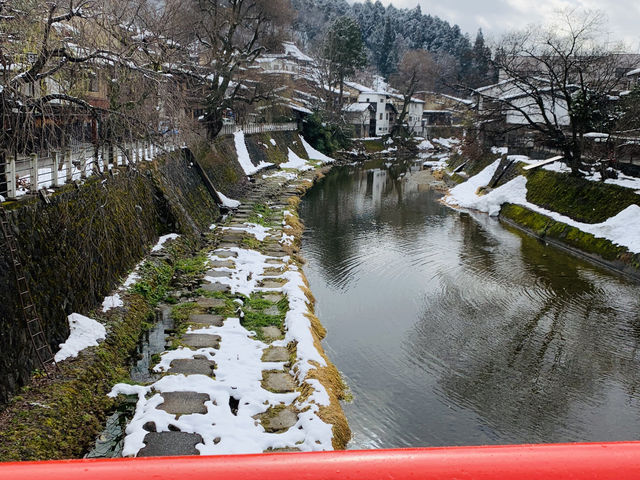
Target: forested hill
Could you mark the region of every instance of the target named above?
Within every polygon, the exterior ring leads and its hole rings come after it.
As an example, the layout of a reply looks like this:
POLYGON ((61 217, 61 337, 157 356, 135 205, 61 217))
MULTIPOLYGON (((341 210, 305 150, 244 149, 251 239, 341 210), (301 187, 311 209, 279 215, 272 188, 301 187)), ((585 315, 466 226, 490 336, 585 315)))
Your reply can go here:
MULTIPOLYGON (((399 9, 390 5, 386 8, 380 1, 349 4, 344 0, 292 0, 292 4, 299 14, 294 24, 295 29, 303 42, 310 48, 322 41, 323 33, 336 17, 347 15, 356 19, 360 26, 371 64, 377 67, 380 74, 387 76, 395 71, 398 62, 404 52, 409 49, 424 49, 436 54, 442 59, 451 61, 459 79, 472 80, 472 77, 485 76, 487 71, 477 72, 478 68, 485 70, 481 64, 490 53, 486 48, 481 35, 479 35, 481 45, 473 45, 468 36, 462 33, 458 25, 452 25, 437 17, 422 13, 419 6, 412 9, 399 9), (476 59, 480 55, 485 59, 476 59)), ((472 84, 485 80, 473 78, 472 84)))

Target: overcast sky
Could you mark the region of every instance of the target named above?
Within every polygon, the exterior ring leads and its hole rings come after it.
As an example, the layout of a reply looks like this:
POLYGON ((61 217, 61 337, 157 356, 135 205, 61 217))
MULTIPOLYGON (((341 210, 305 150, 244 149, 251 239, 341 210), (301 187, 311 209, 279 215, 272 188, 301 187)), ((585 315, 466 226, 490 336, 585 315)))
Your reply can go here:
MULTIPOLYGON (((485 35, 492 38, 498 38, 502 32, 521 28, 531 23, 540 23, 553 18, 555 12, 565 7, 594 10, 602 10, 608 18, 608 27, 612 39, 625 41, 633 51, 640 51, 640 0, 470 0, 381 0, 386 6, 390 3, 399 8, 413 8, 419 4, 424 14, 432 14, 450 22, 458 24, 464 32, 469 33, 474 38, 478 28, 482 28, 485 35)), ((353 4, 354 0, 347 0, 353 4)))

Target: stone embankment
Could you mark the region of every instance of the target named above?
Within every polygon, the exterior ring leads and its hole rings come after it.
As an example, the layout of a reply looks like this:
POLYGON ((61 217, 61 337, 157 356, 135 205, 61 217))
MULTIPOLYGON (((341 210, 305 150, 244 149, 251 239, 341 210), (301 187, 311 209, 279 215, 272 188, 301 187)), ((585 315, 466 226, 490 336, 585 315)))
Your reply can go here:
POLYGON ((135 413, 127 428, 123 456, 149 456, 320 450, 344 448, 351 435, 339 402, 344 389, 340 375, 323 353, 320 341, 324 332, 313 312, 313 301, 301 269, 301 260, 296 254, 302 231, 296 212, 300 194, 310 186, 317 174, 314 169, 297 175, 280 173, 262 178, 236 211, 208 234, 208 245, 201 253, 203 274, 173 294, 176 301, 171 314, 177 326, 167 340, 167 350, 160 355, 153 370, 161 375, 153 384, 117 384, 110 395, 138 395, 135 413))

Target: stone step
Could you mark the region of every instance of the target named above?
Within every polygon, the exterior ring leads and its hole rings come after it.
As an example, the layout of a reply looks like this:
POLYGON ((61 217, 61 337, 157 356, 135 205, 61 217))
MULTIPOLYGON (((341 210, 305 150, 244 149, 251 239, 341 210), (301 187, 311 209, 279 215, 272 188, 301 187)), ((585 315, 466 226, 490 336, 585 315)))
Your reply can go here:
POLYGON ((216 260, 211 260, 208 262, 208 266, 212 268, 234 268, 235 266, 235 262, 231 260, 222 260, 224 261, 216 260))
POLYGON ((164 399, 163 403, 158 406, 158 409, 164 410, 168 413, 176 415, 201 414, 207 414, 207 407, 203 404, 211 399, 208 394, 193 392, 164 392, 160 394, 164 399))
POLYGON ((265 288, 271 289, 280 288, 286 283, 287 283, 286 280, 282 281, 278 280, 264 280, 260 282, 260 287, 265 288))
POLYGON ((279 339, 283 337, 283 335, 280 329, 274 326, 267 326, 265 327, 260 327, 261 330, 263 335, 266 339, 268 341, 279 339))
POLYGON ((237 252, 222 250, 216 250, 212 253, 217 256, 221 258, 235 258, 238 256, 237 252))
POLYGON ((217 278, 231 278, 232 272, 213 270, 208 270, 205 274, 206 277, 217 278))
POLYGON ((265 389, 275 393, 286 393, 295 391, 296 387, 295 379, 288 372, 276 371, 265 371, 263 375, 262 385, 265 389))
POLYGON ((283 408, 278 408, 275 412, 274 409, 270 409, 266 412, 257 416, 257 418, 261 423, 266 432, 273 433, 285 431, 292 427, 297 423, 298 417, 297 413, 293 407, 288 406, 283 408))
POLYGON ((219 335, 200 334, 192 334, 188 333, 181 336, 182 343, 189 347, 197 349, 202 348, 212 348, 219 349, 221 338, 219 335))
POLYGON ((217 308, 224 307, 226 304, 225 300, 217 298, 201 297, 195 299, 196 304, 200 307, 205 309, 212 308, 217 308))
POLYGON ((274 303, 277 303, 281 301, 284 297, 283 295, 276 293, 269 293, 269 294, 262 295, 264 299, 274 303))
POLYGON ((262 362, 288 362, 290 358, 288 349, 285 347, 280 347, 272 346, 264 350, 262 358, 262 362))
POLYGON ((206 326, 211 326, 220 327, 224 324, 225 317, 220 315, 204 314, 193 314, 189 316, 189 323, 194 324, 206 326))
POLYGON ((197 444, 204 443, 202 438, 199 434, 169 431, 170 432, 153 432, 147 433, 144 439, 145 446, 138 452, 137 457, 181 456, 194 455, 199 455, 199 451, 195 447, 197 444))
POLYGON ((168 372, 170 374, 197 375, 197 374, 209 376, 214 376, 215 362, 208 360, 205 358, 193 358, 191 359, 176 359, 171 362, 168 372))
POLYGON ((230 288, 228 285, 221 283, 215 282, 217 283, 204 283, 199 287, 203 290, 207 292, 213 292, 211 293, 219 292, 226 293, 230 292, 230 288))

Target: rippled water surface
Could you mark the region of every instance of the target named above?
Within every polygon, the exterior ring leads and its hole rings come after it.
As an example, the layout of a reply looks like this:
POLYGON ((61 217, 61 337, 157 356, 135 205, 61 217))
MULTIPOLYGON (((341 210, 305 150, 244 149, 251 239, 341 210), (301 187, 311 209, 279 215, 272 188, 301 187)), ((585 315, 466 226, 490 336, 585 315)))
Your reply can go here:
POLYGON ((638 285, 541 243, 486 216, 454 211, 438 203, 439 194, 423 185, 400 179, 410 165, 370 165, 336 168, 305 197, 301 211, 306 227, 302 251, 308 262, 305 270, 317 301, 317 313, 328 332, 324 348, 346 378, 355 400, 344 408, 355 436, 349 448, 367 448, 508 443, 629 440, 640 439, 640 290, 638 285))

